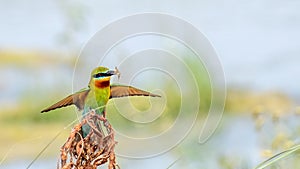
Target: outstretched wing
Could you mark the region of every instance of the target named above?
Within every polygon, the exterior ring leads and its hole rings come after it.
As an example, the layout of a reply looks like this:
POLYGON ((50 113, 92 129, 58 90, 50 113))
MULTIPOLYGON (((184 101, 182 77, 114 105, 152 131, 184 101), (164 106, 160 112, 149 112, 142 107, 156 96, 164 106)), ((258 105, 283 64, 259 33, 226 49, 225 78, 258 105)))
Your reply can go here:
MULTIPOLYGON (((86 98, 90 89, 83 89, 85 90, 81 90, 78 92, 68 96, 60 101, 45 109, 41 111, 41 113, 46 112, 57 109, 58 108, 69 106, 74 104, 79 110, 83 109, 84 105, 85 98, 86 98)), ((151 93, 131 86, 117 85, 111 85, 111 92, 110 99, 113 98, 123 97, 132 96, 146 96, 157 97, 161 97, 160 95, 154 94, 151 93)))
POLYGON ((151 93, 131 86, 117 85, 111 85, 111 93, 110 98, 126 97, 129 96, 146 96, 157 97, 161 97, 160 95, 154 94, 151 93))
POLYGON ((81 110, 84 106, 84 101, 86 97, 87 96, 90 89, 83 89, 85 90, 81 90, 78 92, 68 96, 60 101, 49 107, 41 111, 41 113, 46 112, 59 108, 68 106, 73 104, 76 105, 77 108, 81 110))

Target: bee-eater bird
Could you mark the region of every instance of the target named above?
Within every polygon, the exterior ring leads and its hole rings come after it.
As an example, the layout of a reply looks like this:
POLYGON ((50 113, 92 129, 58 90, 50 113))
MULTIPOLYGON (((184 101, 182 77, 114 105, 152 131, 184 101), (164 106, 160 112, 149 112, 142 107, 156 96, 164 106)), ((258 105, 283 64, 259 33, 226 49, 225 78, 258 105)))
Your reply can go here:
MULTIPOLYGON (((132 96, 145 96, 160 97, 160 95, 153 94, 149 92, 141 90, 131 86, 119 85, 110 85, 110 77, 113 75, 119 75, 119 70, 110 70, 105 67, 97 67, 91 72, 91 76, 88 87, 68 96, 60 101, 45 109, 41 111, 41 113, 50 111, 59 108, 68 106, 74 104, 80 110, 82 110, 83 117, 93 108, 97 114, 102 115, 105 119, 105 106, 109 99, 121 97, 132 96)), ((88 133, 84 133, 85 136, 88 133)))

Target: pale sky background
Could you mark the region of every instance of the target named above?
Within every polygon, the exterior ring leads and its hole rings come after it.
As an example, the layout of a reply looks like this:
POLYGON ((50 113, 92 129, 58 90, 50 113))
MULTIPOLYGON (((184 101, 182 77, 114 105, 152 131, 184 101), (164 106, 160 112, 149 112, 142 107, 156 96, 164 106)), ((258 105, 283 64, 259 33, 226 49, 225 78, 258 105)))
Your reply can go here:
POLYGON ((297 98, 300 93, 299 87, 300 61, 300 13, 299 9, 300 5, 300 1, 292 0, 283 1, 275 0, 268 0, 240 1, 234 0, 225 2, 220 0, 206 1, 128 1, 58 1, 52 1, 48 0, 44 1, 33 0, 29 1, 19 1, 15 0, 7 1, 2 0, 0 7, 0 38, 0 49, 31 49, 63 51, 67 53, 75 49, 75 53, 100 29, 111 22, 122 17, 138 13, 147 12, 161 12, 179 17, 189 22, 197 27, 202 33, 206 35, 216 49, 218 53, 224 69, 228 86, 241 87, 264 91, 273 90, 280 90, 297 98), (61 35, 66 31, 72 35, 71 40, 72 44, 64 44, 60 43, 61 35))

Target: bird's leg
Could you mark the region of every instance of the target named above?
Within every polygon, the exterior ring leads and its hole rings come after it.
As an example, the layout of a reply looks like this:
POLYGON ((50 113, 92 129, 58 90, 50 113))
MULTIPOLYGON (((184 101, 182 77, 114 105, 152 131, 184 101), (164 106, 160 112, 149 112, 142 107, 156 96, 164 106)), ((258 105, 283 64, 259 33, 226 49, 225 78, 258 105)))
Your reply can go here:
POLYGON ((106 110, 104 108, 103 114, 103 118, 106 119, 106 110))
POLYGON ((106 116, 106 111, 104 108, 103 114, 100 118, 101 121, 103 121, 104 126, 107 128, 111 126, 105 116, 106 116))
POLYGON ((104 125, 107 129, 108 125, 109 127, 110 125, 107 119, 106 118, 106 109, 104 108, 101 119, 101 122, 102 120, 104 125))
POLYGON ((108 120, 107 120, 105 116, 106 115, 106 111, 105 108, 102 114, 103 115, 98 118, 103 122, 104 127, 106 128, 109 133, 111 133, 112 129, 111 125, 108 120))

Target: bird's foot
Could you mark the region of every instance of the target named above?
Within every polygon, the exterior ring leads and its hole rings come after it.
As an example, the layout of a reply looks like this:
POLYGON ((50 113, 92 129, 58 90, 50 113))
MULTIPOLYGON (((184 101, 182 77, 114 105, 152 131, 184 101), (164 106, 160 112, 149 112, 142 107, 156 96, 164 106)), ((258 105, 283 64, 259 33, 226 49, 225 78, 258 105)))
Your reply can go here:
POLYGON ((111 129, 111 125, 108 120, 104 120, 106 121, 103 121, 103 125, 107 128, 111 129))
POLYGON ((105 116, 100 116, 99 118, 103 123, 103 125, 107 128, 111 128, 111 126, 107 119, 106 120, 105 116))

